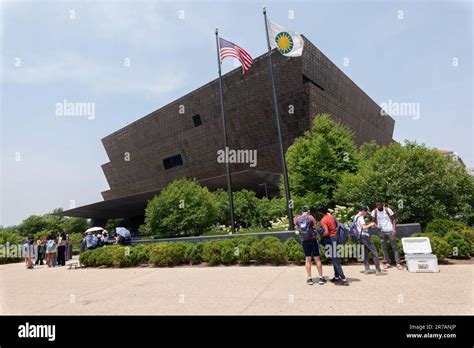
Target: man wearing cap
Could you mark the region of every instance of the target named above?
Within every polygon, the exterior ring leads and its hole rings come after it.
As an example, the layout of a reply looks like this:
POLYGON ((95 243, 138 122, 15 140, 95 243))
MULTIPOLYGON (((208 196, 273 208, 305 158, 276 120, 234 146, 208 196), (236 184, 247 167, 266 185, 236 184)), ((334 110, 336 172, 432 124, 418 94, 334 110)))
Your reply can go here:
POLYGON ((315 227, 316 222, 315 218, 311 215, 309 206, 305 205, 302 209, 302 214, 295 219, 295 224, 298 228, 305 257, 305 265, 307 276, 307 285, 313 285, 314 283, 311 274, 311 266, 313 257, 314 257, 319 277, 318 283, 322 285, 326 283, 326 281, 322 274, 322 264, 320 258, 320 253, 319 244, 316 238, 315 227))
POLYGON ((374 243, 371 238, 368 232, 369 228, 374 227, 376 223, 372 222, 366 225, 365 219, 370 209, 366 206, 362 206, 360 209, 358 214, 354 217, 354 221, 356 225, 357 230, 360 234, 360 240, 364 247, 364 273, 367 274, 374 273, 370 270, 369 261, 369 251, 372 255, 373 260, 376 270, 376 275, 381 275, 386 274, 381 271, 379 256, 376 248, 374 243))

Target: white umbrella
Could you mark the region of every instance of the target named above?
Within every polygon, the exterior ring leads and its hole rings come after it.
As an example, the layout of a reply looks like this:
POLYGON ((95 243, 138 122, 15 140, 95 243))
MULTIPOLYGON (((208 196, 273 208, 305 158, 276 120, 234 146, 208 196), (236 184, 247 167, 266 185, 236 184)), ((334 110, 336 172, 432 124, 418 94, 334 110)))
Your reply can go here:
POLYGON ((123 227, 117 227, 116 229, 116 233, 124 238, 130 238, 131 236, 131 234, 129 230, 123 227))
POLYGON ((92 227, 90 228, 85 231, 86 233, 91 232, 102 231, 105 229, 101 227, 92 227))

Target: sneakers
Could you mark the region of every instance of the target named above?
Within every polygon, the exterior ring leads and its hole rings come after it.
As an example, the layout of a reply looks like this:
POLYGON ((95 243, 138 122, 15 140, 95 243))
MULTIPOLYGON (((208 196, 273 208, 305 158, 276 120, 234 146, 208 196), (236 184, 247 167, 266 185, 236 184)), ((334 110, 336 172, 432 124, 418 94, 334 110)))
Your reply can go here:
POLYGON ((396 267, 398 270, 402 270, 403 268, 401 264, 397 264, 396 267))
POLYGON ((348 278, 334 277, 331 280, 330 278, 330 282, 332 282, 336 284, 344 286, 348 286, 349 284, 349 283, 347 279, 348 278))
POLYGON ((366 275, 372 274, 375 272, 373 270, 367 269, 369 270, 364 270, 360 272, 363 273, 366 275))
POLYGON ((389 263, 384 263, 383 267, 384 269, 388 269, 392 267, 391 266, 389 263))
POLYGON ((347 278, 341 278, 340 280, 340 284, 344 286, 349 286, 349 282, 348 282, 347 278))
POLYGON ((312 278, 308 278, 307 280, 307 284, 309 285, 313 285, 314 283, 312 278))
POLYGON ((318 283, 320 285, 322 285, 326 283, 327 282, 325 278, 324 277, 320 277, 318 283))
POLYGON ((388 274, 384 271, 379 270, 375 272, 376 277, 377 276, 385 275, 388 274))

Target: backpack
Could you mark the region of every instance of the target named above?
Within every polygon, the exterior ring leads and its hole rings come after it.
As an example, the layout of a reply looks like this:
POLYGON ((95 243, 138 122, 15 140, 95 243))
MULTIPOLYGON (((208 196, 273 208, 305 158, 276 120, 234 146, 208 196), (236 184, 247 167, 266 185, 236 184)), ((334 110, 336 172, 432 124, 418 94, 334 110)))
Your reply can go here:
POLYGON ((46 250, 50 252, 53 252, 55 250, 56 246, 56 244, 54 240, 49 240, 46 244, 46 250))
POLYGON ((311 236, 310 228, 310 224, 309 219, 307 215, 302 215, 300 219, 299 224, 300 236, 303 241, 305 240, 309 240, 311 236))
POLYGON ((341 223, 336 219, 335 218, 336 224, 336 233, 337 243, 340 244, 345 244, 349 238, 349 231, 346 227, 346 226, 341 223))
POLYGON ((359 241, 361 236, 361 234, 357 229, 357 224, 356 222, 358 218, 358 215, 356 215, 353 219, 352 223, 349 226, 349 231, 348 231, 350 236, 353 241, 359 241))

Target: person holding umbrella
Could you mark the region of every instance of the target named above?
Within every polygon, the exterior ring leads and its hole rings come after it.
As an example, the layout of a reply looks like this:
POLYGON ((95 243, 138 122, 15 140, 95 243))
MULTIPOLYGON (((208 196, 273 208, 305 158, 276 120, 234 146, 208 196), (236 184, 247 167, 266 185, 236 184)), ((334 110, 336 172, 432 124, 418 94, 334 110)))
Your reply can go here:
POLYGON ((115 238, 117 242, 117 244, 122 245, 130 245, 131 243, 131 234, 129 230, 123 227, 117 227, 116 230, 116 234, 115 238))

